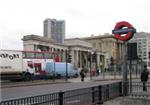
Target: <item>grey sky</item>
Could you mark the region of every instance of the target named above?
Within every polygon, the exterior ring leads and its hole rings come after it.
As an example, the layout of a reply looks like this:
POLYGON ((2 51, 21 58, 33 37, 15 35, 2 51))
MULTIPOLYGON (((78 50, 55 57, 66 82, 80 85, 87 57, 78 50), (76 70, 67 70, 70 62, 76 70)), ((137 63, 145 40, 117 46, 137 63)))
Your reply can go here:
POLYGON ((149 0, 94 0, 0 0, 0 32, 1 44, 0 48, 5 49, 18 49, 23 50, 21 38, 24 36, 22 35, 34 34, 43 36, 43 20, 47 18, 54 18, 60 20, 65 20, 66 22, 66 36, 67 38, 76 37, 84 37, 89 36, 93 34, 97 35, 105 33, 111 33, 112 30, 117 22, 122 21, 127 21, 131 23, 137 30, 139 33, 139 31, 150 32, 150 16, 149 12, 150 8, 149 4, 149 0))

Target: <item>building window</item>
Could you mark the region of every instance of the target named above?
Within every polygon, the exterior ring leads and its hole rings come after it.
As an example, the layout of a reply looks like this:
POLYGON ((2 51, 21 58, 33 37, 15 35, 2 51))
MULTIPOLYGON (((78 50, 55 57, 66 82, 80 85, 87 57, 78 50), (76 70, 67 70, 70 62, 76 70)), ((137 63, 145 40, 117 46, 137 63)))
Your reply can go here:
POLYGON ((43 58, 43 53, 34 53, 36 54, 36 58, 43 58))
POLYGON ((35 53, 30 52, 26 52, 26 54, 25 54, 27 58, 35 58, 35 53))

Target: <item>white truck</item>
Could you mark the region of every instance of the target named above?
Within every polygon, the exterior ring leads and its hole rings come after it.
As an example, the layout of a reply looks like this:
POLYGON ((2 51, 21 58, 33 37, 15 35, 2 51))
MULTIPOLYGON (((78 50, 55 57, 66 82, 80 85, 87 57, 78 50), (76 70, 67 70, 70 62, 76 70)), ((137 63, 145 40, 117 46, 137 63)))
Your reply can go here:
POLYGON ((1 80, 13 80, 20 79, 27 80, 31 80, 33 75, 34 75, 35 71, 34 68, 29 67, 26 61, 25 63, 23 60, 23 55, 22 51, 8 50, 0 50, 0 72, 1 80))

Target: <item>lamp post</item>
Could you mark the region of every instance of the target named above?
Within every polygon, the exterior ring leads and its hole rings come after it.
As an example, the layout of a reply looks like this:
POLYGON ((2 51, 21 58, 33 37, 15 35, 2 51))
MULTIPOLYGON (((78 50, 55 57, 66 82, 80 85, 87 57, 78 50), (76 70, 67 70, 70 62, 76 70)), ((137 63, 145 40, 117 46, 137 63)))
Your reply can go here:
POLYGON ((96 65, 97 66, 97 59, 96 52, 95 51, 91 51, 90 56, 91 54, 90 67, 90 77, 92 81, 92 73, 93 75, 92 68, 93 62, 95 62, 96 63, 95 66, 96 71, 97 69, 96 65))
POLYGON ((93 58, 94 51, 91 51, 90 54, 90 80, 92 80, 92 70, 93 58))
POLYGON ((68 81, 68 53, 66 49, 66 55, 65 53, 66 57, 66 79, 64 80, 68 81))
POLYGON ((97 75, 97 69, 98 71, 97 64, 97 53, 95 51, 95 60, 96 66, 95 64, 96 68, 95 66, 96 72, 96 77, 97 75))
POLYGON ((56 50, 54 50, 53 55, 54 53, 53 58, 54 56, 54 62, 52 63, 54 63, 53 67, 54 65, 53 77, 53 81, 55 81, 55 75, 56 77, 55 72, 56 72, 55 67, 55 58, 56 54, 55 56, 56 50))
MULTIPOLYGON (((56 74, 56 70, 55 69, 56 69, 55 64, 55 59, 54 61, 54 82, 55 80, 56 75, 55 74, 56 74)), ((55 54, 54 52, 54 59, 56 55, 55 54)))
POLYGON ((123 45, 124 45, 123 50, 124 54, 123 52, 123 63, 122 67, 123 71, 123 95, 126 96, 127 96, 128 92, 128 84, 127 71, 127 42, 124 42, 123 45))
POLYGON ((128 86, 127 82, 128 84, 127 71, 127 41, 131 39, 136 32, 136 29, 129 23, 125 21, 120 21, 122 22, 118 22, 115 26, 114 30, 112 30, 113 35, 114 33, 115 38, 120 39, 118 40, 124 41, 123 46, 124 44, 123 53, 124 51, 123 56, 123 95, 126 96, 127 96, 128 92, 128 86))
POLYGON ((91 74, 92 72, 91 68, 92 70, 92 53, 90 51, 89 56, 90 60, 89 58, 90 64, 90 80, 92 80, 92 74, 91 74))

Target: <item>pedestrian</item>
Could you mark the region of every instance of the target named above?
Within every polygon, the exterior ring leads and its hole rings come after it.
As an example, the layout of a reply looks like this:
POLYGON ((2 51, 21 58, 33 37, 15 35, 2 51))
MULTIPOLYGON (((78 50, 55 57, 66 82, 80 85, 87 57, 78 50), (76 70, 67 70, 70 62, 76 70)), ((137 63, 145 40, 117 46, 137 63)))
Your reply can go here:
POLYGON ((106 70, 108 69, 104 68, 104 72, 108 71, 106 70))
POLYGON ((99 69, 97 68, 96 72, 96 76, 100 75, 99 74, 99 69))
POLYGON ((143 84, 143 91, 147 91, 146 85, 146 81, 147 83, 149 76, 148 78, 149 72, 147 70, 147 65, 144 65, 144 69, 141 74, 141 81, 143 84))
POLYGON ((84 81, 85 73, 84 68, 82 68, 80 72, 81 79, 82 83, 84 81))

